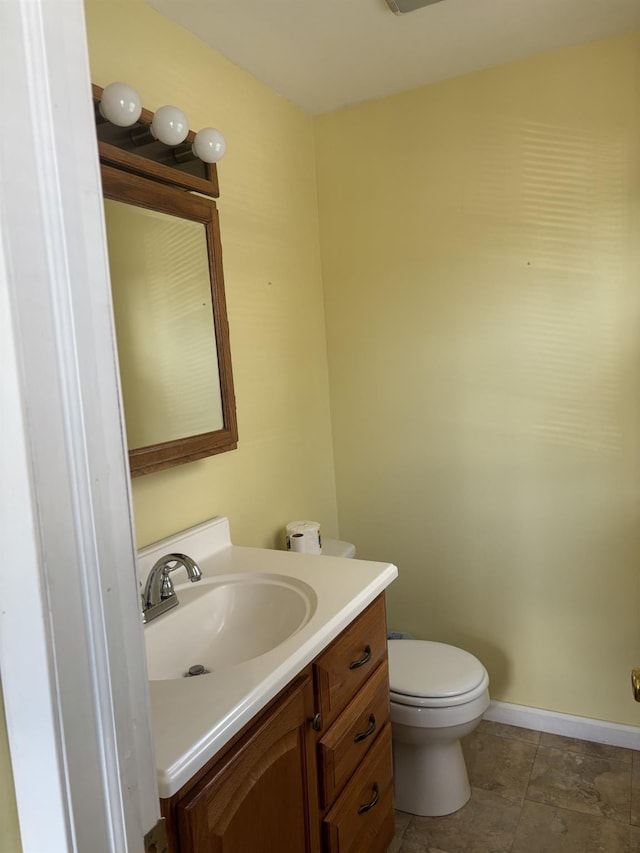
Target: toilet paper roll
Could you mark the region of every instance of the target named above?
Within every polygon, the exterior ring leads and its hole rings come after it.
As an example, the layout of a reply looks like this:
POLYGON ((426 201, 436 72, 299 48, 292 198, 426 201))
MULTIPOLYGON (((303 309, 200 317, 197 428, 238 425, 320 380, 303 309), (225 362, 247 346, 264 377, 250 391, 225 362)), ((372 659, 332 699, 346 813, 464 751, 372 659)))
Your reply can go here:
POLYGON ((286 526, 286 538, 287 550, 311 554, 322 554, 321 543, 320 527, 319 523, 312 521, 291 521, 286 526))
POLYGON ((301 533, 293 533, 287 537, 289 551, 304 553, 305 547, 304 535, 301 533))

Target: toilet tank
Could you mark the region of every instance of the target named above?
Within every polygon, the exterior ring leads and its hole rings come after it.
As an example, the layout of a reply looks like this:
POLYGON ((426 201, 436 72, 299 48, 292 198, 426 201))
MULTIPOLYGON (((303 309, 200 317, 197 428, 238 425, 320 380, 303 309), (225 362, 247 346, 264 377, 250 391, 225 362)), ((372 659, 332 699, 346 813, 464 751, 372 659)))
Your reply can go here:
POLYGON ((356 549, 353 543, 338 540, 322 538, 322 555, 327 556, 349 558, 354 558, 356 554, 356 549))

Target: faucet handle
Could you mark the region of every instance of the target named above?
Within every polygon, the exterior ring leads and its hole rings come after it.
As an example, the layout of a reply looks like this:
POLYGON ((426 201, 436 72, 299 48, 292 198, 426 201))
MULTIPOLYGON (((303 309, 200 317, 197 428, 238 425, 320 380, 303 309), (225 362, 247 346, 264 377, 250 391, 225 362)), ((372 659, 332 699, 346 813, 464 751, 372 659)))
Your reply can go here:
POLYGON ((165 567, 162 573, 160 595, 160 599, 163 600, 172 597, 175 593, 172 580, 169 575, 172 570, 178 567, 177 565, 171 567, 165 566, 165 567))

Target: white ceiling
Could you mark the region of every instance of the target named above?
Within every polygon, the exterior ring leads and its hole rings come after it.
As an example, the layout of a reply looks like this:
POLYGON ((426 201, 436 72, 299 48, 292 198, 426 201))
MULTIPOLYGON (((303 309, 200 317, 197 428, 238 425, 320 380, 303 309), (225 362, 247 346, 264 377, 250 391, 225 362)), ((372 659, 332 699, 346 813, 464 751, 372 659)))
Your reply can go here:
POLYGON ((156 8, 308 113, 317 114, 562 47, 640 29, 640 0, 444 0, 401 16, 393 15, 384 0, 147 0, 156 8))

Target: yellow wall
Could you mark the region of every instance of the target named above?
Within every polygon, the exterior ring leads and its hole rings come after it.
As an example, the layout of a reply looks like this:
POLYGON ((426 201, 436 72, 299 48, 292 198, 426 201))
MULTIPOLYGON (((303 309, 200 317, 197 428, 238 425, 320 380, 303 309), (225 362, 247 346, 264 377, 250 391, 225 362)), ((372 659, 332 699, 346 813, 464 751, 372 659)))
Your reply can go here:
MULTIPOLYGON (((628 670, 639 662, 640 525, 640 401, 638 300, 640 212, 640 36, 636 34, 567 50, 436 85, 319 119, 315 123, 334 437, 342 535, 356 542, 361 556, 395 561, 402 575, 388 592, 392 626, 464 646, 478 654, 490 669, 493 698, 636 725, 639 717, 628 688, 628 670)), ((240 434, 240 450, 134 481, 133 493, 140 546, 218 513, 230 516, 235 542, 263 546, 279 543, 280 526, 293 517, 316 517, 329 535, 337 535, 317 217, 313 121, 138 0, 87 0, 87 21, 93 81, 101 85, 122 78, 136 87, 148 109, 173 101, 187 112, 192 127, 217 124, 227 136, 228 154, 220 165, 222 237, 240 434)), ((0 707, 1 853, 20 850, 4 721, 0 707)))
POLYGON ((235 543, 262 546, 280 545, 282 529, 290 519, 311 518, 320 522, 326 535, 338 534, 330 424, 312 120, 261 84, 139 0, 119 2, 87 1, 86 9, 92 81, 103 86, 115 80, 125 80, 139 91, 144 106, 153 110, 168 102, 184 109, 194 130, 210 125, 221 128, 227 140, 227 154, 218 166, 221 191, 219 204, 239 433, 239 449, 228 453, 134 480, 133 493, 138 542, 141 546, 217 514, 228 515, 235 543))
POLYGON ((187 111, 192 128, 214 123, 226 133, 229 151, 220 165, 222 235, 240 435, 238 451, 135 480, 133 490, 139 545, 219 513, 229 515, 235 542, 272 546, 290 517, 315 517, 330 536, 337 533, 331 434, 333 428, 341 535, 357 543, 361 556, 396 561, 402 576, 389 592, 391 626, 462 645, 477 653, 489 667, 494 698, 613 721, 638 723, 628 686, 630 666, 638 664, 640 629, 634 611, 639 592, 640 404, 638 297, 640 210, 640 36, 636 34, 555 52, 312 120, 140 1, 87 3, 92 79, 102 85, 121 78, 137 87, 147 108, 173 101, 187 111), (330 422, 323 311, 326 316, 332 415, 330 422))
POLYGON ((490 670, 494 699, 636 725, 640 719, 629 689, 629 669, 640 662, 640 523, 640 328, 639 324, 640 230, 640 33, 518 62, 319 118, 316 124, 321 236, 335 457, 341 536, 357 543, 361 556, 396 561, 401 575, 388 594, 391 627, 458 644, 478 654, 490 670))
POLYGON ((4 705, 0 689, 0 853, 20 853, 21 847, 20 836, 17 815, 10 756, 7 738, 4 705))

